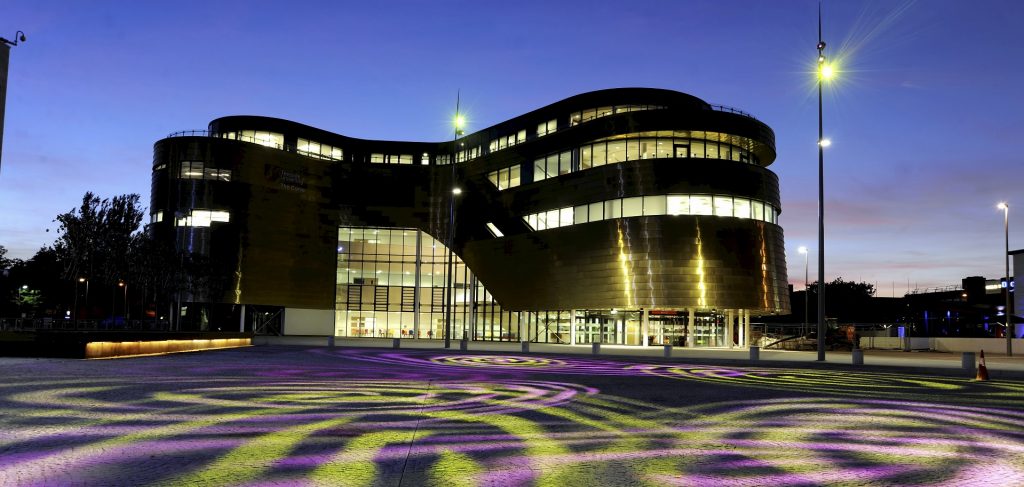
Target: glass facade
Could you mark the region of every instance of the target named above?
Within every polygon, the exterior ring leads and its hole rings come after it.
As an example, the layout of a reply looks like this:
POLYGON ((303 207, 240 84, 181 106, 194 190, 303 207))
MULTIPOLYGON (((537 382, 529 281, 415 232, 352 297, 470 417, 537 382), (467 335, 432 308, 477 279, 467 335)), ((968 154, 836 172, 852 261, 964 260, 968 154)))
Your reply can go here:
POLYGON ((727 335, 727 316, 711 310, 653 311, 646 314, 640 310, 560 310, 521 312, 505 312, 457 256, 453 256, 453 282, 449 282, 447 273, 449 252, 442 242, 419 230, 407 228, 341 227, 338 234, 335 327, 335 336, 356 337, 440 339, 445 338, 446 302, 452 302, 451 338, 488 341, 524 341, 559 344, 585 344, 596 343, 638 345, 646 344, 700 347, 728 347, 728 337, 738 336, 739 327, 727 335))
POLYGON ((778 224, 778 211, 770 204, 757 200, 726 195, 693 195, 673 194, 623 198, 602 201, 570 207, 560 208, 527 215, 522 218, 533 230, 537 231, 610 219, 643 216, 672 215, 703 215, 758 220, 778 224))

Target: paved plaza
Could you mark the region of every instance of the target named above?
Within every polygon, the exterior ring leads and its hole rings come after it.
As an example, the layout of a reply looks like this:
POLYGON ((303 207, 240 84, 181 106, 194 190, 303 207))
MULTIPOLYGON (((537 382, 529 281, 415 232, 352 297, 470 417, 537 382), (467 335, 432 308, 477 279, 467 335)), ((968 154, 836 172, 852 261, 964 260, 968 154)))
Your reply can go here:
POLYGON ((0 359, 0 485, 444 485, 582 485, 1024 485, 1024 380, 1007 375, 988 382, 974 382, 955 369, 850 368, 831 364, 759 365, 693 360, 430 350, 262 346, 237 349, 111 360, 0 359))

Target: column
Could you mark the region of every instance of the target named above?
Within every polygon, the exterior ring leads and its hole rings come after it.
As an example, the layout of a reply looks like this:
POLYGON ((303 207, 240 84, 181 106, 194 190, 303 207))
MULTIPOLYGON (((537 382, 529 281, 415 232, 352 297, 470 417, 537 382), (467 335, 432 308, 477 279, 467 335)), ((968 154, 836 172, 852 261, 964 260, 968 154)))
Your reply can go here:
POLYGON ((421 304, 420 300, 421 288, 421 274, 422 252, 422 231, 416 230, 416 251, 414 267, 414 301, 413 305, 414 311, 413 335, 416 339, 420 337, 420 316, 421 304))
POLYGON ((733 330, 734 326, 733 319, 734 315, 733 310, 726 310, 725 342, 727 348, 733 348, 733 330))
POLYGON ((745 334, 748 348, 752 344, 751 340, 752 336, 752 330, 750 316, 750 310, 744 310, 745 324, 745 334))
POLYGON ((737 310, 738 314, 738 325, 737 329, 738 331, 739 347, 748 347, 748 343, 746 341, 748 335, 746 331, 745 320, 745 310, 737 310))
POLYGON ((686 329, 686 343, 687 347, 693 347, 695 342, 694 338, 695 326, 695 312, 694 308, 687 308, 688 318, 686 329))
POLYGON ((245 319, 245 315, 246 311, 245 308, 245 304, 240 305, 240 310, 239 331, 240 333, 244 333, 245 319))
POLYGON ((641 334, 642 336, 641 345, 645 347, 649 345, 648 341, 649 327, 649 309, 641 309, 641 334))
POLYGON ((569 344, 574 346, 577 342, 576 336, 577 328, 577 319, 576 310, 572 310, 572 317, 570 323, 569 344))

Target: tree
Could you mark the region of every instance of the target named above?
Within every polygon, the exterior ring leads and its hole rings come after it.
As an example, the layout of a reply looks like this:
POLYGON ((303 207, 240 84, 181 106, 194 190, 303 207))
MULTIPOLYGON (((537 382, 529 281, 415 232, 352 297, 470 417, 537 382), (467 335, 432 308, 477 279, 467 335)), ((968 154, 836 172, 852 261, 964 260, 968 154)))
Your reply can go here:
MULTIPOLYGON (((831 318, 836 318, 841 322, 855 322, 874 321, 875 318, 872 305, 872 298, 875 293, 874 285, 863 282, 844 281, 842 277, 837 277, 835 280, 825 285, 826 314, 831 318)), ((818 282, 810 284, 808 296, 811 300, 811 308, 816 308, 818 288, 818 282)))
POLYGON ((64 277, 70 279, 85 277, 98 284, 115 285, 128 274, 129 253, 132 242, 140 228, 144 213, 140 205, 140 197, 136 194, 119 195, 109 199, 102 199, 92 193, 86 192, 79 208, 57 216, 56 221, 60 222, 59 236, 53 247, 64 268, 64 277))

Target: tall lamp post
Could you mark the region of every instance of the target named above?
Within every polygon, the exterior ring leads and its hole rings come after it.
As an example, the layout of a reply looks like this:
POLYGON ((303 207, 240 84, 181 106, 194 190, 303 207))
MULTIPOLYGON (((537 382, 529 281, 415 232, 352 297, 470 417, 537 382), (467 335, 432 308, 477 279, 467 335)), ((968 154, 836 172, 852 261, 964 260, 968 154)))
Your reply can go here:
POLYGON ((446 278, 447 298, 445 304, 445 313, 444 348, 450 348, 451 344, 452 322, 454 299, 454 255, 453 248, 455 229, 455 198, 462 192, 456 183, 456 168, 458 149, 458 139, 464 132, 465 119, 460 112, 460 96, 457 96, 456 114, 454 120, 454 136, 452 148, 452 157, 450 161, 451 169, 451 182, 453 188, 449 197, 449 216, 447 241, 448 255, 446 270, 446 278))
POLYGON ((996 207, 1004 211, 1004 220, 1005 250, 1004 254, 1005 262, 1005 280, 1006 284, 1005 295, 1005 305, 1004 312, 1006 323, 1006 344, 1007 356, 1012 356, 1012 339, 1014 334, 1013 315, 1011 311, 1011 285, 1009 267, 1009 258, 1008 215, 1009 205, 1005 202, 1000 202, 996 207))
POLYGON ((17 46, 19 41, 23 42, 27 40, 23 31, 17 31, 12 41, 0 36, 0 157, 2 157, 2 147, 4 127, 4 120, 8 74, 10 47, 17 46))
POLYGON ((123 289, 123 298, 125 317, 125 321, 126 327, 129 317, 129 308, 127 298, 127 293, 128 287, 126 281, 119 281, 118 286, 123 289))
POLYGON ((818 55, 817 66, 818 110, 818 238, 818 286, 817 299, 818 303, 817 318, 817 361, 825 361, 825 275, 824 208, 824 148, 831 143, 823 137, 822 104, 822 86, 824 81, 833 78, 834 70, 832 66, 826 62, 824 51, 826 44, 821 38, 821 12, 819 3, 819 11, 818 26, 819 40, 817 44, 818 55))
POLYGON ((809 318, 809 287, 808 260, 809 252, 807 246, 800 246, 797 251, 805 256, 805 280, 804 284, 805 298, 805 311, 803 325, 801 328, 802 335, 806 335, 806 327, 808 326, 809 318))

